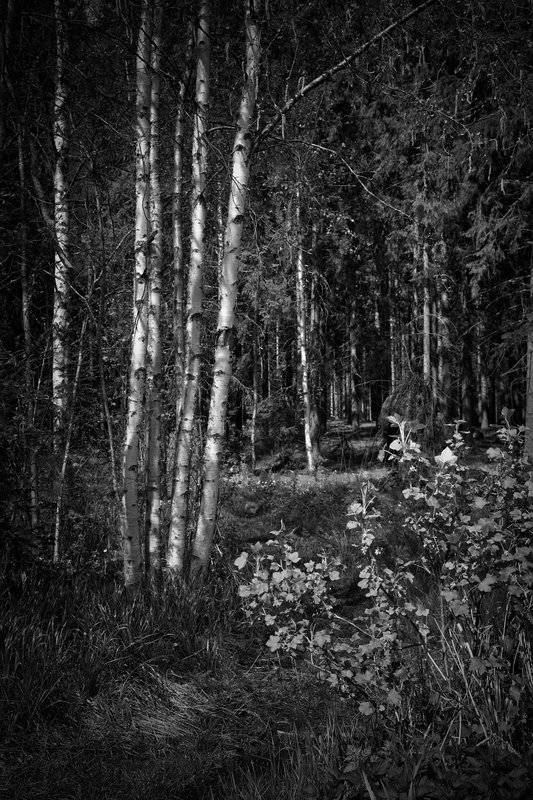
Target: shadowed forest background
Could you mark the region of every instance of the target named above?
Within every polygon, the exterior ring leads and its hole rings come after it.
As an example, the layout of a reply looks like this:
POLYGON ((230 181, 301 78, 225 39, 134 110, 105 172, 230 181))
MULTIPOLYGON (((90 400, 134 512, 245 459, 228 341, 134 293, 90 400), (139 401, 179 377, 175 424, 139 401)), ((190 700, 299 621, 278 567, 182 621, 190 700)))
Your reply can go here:
POLYGON ((45 798, 96 797, 432 798, 527 797, 530 791, 533 708, 532 612, 533 296, 532 3, 528 0, 330 2, 110 0, 2 1, 0 20, 0 224, 2 251, 0 310, 0 551, 3 612, 0 629, 2 759, 10 798, 45 798))

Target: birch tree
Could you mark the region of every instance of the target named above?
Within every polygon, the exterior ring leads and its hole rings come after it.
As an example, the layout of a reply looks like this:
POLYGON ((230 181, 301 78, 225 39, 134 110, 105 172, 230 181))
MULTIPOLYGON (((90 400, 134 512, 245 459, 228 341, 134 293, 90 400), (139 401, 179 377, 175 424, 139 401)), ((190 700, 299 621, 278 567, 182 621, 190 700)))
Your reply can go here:
POLYGON ((65 0, 55 0, 54 6, 56 31, 56 58, 53 131, 55 154, 55 165, 53 181, 54 193, 54 230, 57 247, 54 256, 54 289, 52 331, 52 399, 54 411, 54 450, 57 456, 60 451, 67 400, 68 378, 68 298, 69 280, 66 259, 69 249, 68 158, 70 139, 67 106, 67 90, 66 77, 68 53, 67 8, 65 0))
MULTIPOLYGON (((185 92, 189 79, 194 39, 192 24, 189 28, 185 59, 185 68, 183 76, 179 83, 174 136, 172 186, 172 237, 174 292, 174 308, 173 323, 175 356, 174 361, 175 376, 174 385, 176 395, 175 402, 176 436, 175 457, 177 453, 177 439, 181 421, 185 364, 184 285, 184 238, 182 212, 183 199, 184 111, 185 92)), ((174 457, 173 486, 175 481, 177 459, 174 457)))
POLYGON ((162 369, 161 314, 163 216, 161 193, 159 158, 160 123, 159 118, 160 92, 160 59, 163 10, 161 3, 156 0, 153 10, 153 27, 150 70, 151 78, 149 169, 150 173, 150 224, 151 228, 150 265, 148 281, 147 352, 146 362, 147 372, 146 402, 147 432, 145 542, 145 570, 156 575, 161 568, 161 391, 162 369))
POLYGON ((297 337, 301 375, 301 389, 304 418, 304 437, 308 472, 314 472, 316 468, 316 450, 313 439, 312 430, 313 403, 310 382, 310 371, 308 353, 305 284, 305 271, 301 214, 301 199, 300 188, 299 185, 296 189, 295 215, 296 251, 296 267, 295 274, 296 298, 297 337))
POLYGON ((203 300, 203 277, 205 253, 205 231, 207 215, 205 192, 207 180, 207 141, 206 136, 208 116, 210 85, 210 28, 211 0, 200 0, 196 38, 196 80, 192 162, 191 233, 186 319, 185 372, 183 381, 181 414, 177 422, 176 475, 173 488, 167 562, 169 568, 178 572, 183 570, 189 514, 190 467, 201 363, 201 347, 203 300))
POLYGON ((149 0, 144 0, 142 10, 137 45, 136 70, 136 124, 135 227, 133 309, 126 426, 123 457, 123 557, 125 586, 132 586, 141 581, 141 557, 139 511, 138 504, 139 441, 143 412, 146 366, 147 334, 147 283, 149 270, 150 228, 150 126, 151 90, 150 69, 151 35, 149 0))
POLYGON ((203 464, 203 480, 201 502, 192 555, 191 571, 193 575, 204 572, 209 563, 215 527, 219 489, 220 463, 225 432, 229 387, 232 373, 231 354, 231 342, 234 325, 242 236, 250 172, 251 130, 256 101, 260 53, 259 0, 250 0, 246 2, 245 23, 245 69, 243 89, 236 125, 237 130, 233 144, 231 182, 226 225, 224 235, 224 247, 219 289, 220 302, 217 325, 217 334, 208 424, 203 464))
POLYGON ((237 131, 233 148, 231 185, 224 241, 224 253, 220 281, 220 302, 208 426, 203 463, 203 480, 201 502, 192 555, 191 572, 196 575, 205 571, 209 563, 216 521, 220 474, 220 461, 224 439, 229 388, 232 373, 231 358, 231 333, 234 325, 242 234, 250 169, 250 158, 259 141, 271 134, 296 104, 335 75, 348 67, 383 38, 432 5, 437 0, 427 0, 376 34, 350 55, 309 81, 300 81, 298 91, 285 102, 256 136, 253 147, 251 145, 251 122, 255 111, 256 91, 260 52, 260 27, 257 17, 259 10, 259 0, 246 0, 246 43, 245 78, 237 122, 237 131))

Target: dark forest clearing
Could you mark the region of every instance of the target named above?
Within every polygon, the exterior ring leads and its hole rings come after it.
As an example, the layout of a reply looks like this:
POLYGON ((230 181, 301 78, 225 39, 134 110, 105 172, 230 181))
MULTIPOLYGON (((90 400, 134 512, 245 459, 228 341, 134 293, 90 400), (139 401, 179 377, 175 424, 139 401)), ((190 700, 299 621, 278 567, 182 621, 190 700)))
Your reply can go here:
POLYGON ((533 461, 533 61, 531 0, 308 0, 304 2, 273 0, 1 0, 0 5, 0 704, 0 795, 6 798, 310 798, 329 800, 444 798, 530 798, 532 793, 533 461))

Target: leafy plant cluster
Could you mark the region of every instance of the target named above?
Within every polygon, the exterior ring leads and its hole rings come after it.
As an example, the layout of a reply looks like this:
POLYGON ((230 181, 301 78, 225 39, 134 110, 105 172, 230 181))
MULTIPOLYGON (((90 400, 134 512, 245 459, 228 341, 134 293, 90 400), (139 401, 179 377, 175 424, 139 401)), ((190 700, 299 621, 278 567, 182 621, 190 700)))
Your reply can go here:
MULTIPOLYGON (((329 581, 339 575, 339 561, 332 566, 323 560, 300 565, 299 555, 284 544, 277 554, 257 548, 252 577, 240 586, 248 618, 268 626, 267 646, 273 651, 292 655, 305 649, 321 678, 358 702, 360 714, 407 727, 429 747, 433 736, 440 746, 490 746, 517 754, 527 748, 533 716, 533 662, 530 645, 533 621, 533 548, 531 544, 533 482, 530 464, 521 456, 524 427, 513 427, 507 414, 499 432, 500 446, 487 449, 488 464, 478 467, 466 466, 462 456, 466 449, 461 434, 456 432, 439 455, 429 461, 402 420, 392 417, 399 431, 386 456, 396 467, 402 487, 400 534, 404 545, 391 559, 379 510, 379 496, 368 483, 363 486, 360 499, 349 507, 348 529, 359 552, 358 585, 364 597, 350 620, 337 615, 329 581)), ((244 552, 235 562, 243 570, 251 558, 244 552)))
POLYGON ((272 535, 280 539, 270 539, 265 546, 260 542, 251 547, 251 554, 244 552, 235 560, 235 565, 242 570, 253 560, 253 578, 239 588, 240 597, 245 600, 245 612, 247 619, 256 623, 260 621, 270 633, 266 644, 272 652, 281 651, 294 656, 306 650, 322 649, 332 639, 323 624, 332 618, 333 604, 329 589, 329 581, 339 580, 341 563, 339 558, 330 558, 325 554, 320 555, 317 560, 310 560, 304 563, 292 546, 284 537, 284 527, 283 522, 279 531, 272 531, 272 535))

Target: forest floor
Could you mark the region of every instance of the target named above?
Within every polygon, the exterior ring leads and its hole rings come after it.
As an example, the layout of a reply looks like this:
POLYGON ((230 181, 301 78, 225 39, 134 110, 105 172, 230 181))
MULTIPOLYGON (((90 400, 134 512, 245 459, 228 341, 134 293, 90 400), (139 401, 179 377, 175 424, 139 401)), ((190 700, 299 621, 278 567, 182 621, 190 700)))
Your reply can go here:
POLYGON ((396 724, 359 713, 357 700, 343 698, 318 676, 312 662, 269 652, 263 633, 246 624, 237 591, 241 577, 232 564, 240 553, 280 532, 304 560, 324 554, 342 559, 345 569, 335 592, 336 611, 349 619, 364 601, 358 585, 357 544, 346 527, 349 506, 358 499, 364 482, 374 485, 387 548, 398 546, 402 515, 397 488, 387 468, 369 456, 367 442, 352 456, 359 465, 331 461, 311 477, 300 468, 244 476, 238 470, 224 482, 214 569, 209 585, 195 595, 171 586, 157 599, 149 595, 127 604, 121 592, 95 579, 76 583, 57 575, 2 587, 6 622, 0 648, 4 677, 0 692, 3 707, 0 722, 0 799, 7 800, 188 800, 204 799, 327 800, 446 798, 530 798, 531 763, 511 750, 496 757, 485 748, 463 748, 460 741, 452 757, 443 753, 417 725, 410 731, 405 720, 396 724), (435 763, 424 754, 433 746, 435 763))

